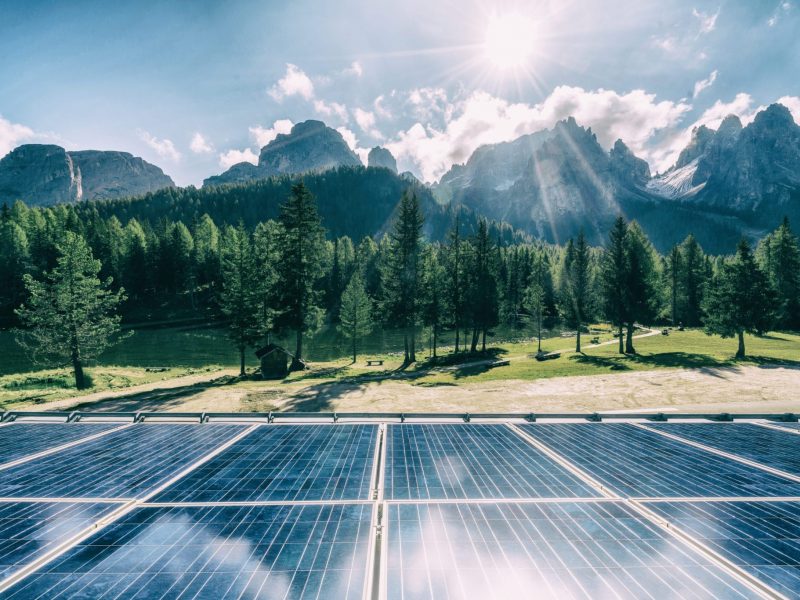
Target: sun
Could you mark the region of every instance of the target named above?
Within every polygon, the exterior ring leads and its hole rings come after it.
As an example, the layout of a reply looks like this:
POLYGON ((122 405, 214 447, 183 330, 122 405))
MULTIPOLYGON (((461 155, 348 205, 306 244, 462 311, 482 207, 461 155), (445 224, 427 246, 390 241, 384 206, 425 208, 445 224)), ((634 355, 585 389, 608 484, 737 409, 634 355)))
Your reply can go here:
POLYGON ((533 21, 529 18, 515 13, 500 15, 492 15, 489 20, 484 46, 486 55, 490 62, 496 67, 503 70, 520 68, 528 62, 534 49, 535 37, 535 29, 533 21))

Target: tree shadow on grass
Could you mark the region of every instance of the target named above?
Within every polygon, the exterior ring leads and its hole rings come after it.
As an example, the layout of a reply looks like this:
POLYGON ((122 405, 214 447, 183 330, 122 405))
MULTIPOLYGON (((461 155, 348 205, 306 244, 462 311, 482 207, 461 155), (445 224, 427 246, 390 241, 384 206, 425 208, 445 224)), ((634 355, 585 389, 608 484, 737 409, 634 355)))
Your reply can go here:
POLYGON ((627 371, 631 370, 631 367, 625 363, 628 357, 612 358, 583 354, 570 355, 569 360, 582 364, 590 365, 595 367, 609 369, 615 371, 627 371))
POLYGON ((742 364, 753 363, 760 368, 779 368, 800 369, 800 361, 796 360, 754 355, 756 356, 747 355, 744 360, 740 361, 742 364))
POLYGON ((103 400, 83 402, 71 407, 70 410, 101 412, 131 412, 144 411, 148 412, 177 410, 181 408, 186 399, 210 388, 221 387, 232 383, 235 379, 228 377, 221 377, 214 380, 179 387, 163 388, 113 397, 103 400))

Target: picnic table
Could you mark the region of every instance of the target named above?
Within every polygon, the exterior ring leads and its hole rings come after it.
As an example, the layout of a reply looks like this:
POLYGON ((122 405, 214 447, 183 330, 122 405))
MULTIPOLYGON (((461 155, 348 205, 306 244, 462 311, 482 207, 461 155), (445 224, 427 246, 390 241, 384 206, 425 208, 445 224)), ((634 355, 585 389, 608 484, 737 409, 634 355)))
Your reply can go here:
POLYGON ((367 366, 381 366, 385 363, 383 359, 368 359, 367 362, 367 366))

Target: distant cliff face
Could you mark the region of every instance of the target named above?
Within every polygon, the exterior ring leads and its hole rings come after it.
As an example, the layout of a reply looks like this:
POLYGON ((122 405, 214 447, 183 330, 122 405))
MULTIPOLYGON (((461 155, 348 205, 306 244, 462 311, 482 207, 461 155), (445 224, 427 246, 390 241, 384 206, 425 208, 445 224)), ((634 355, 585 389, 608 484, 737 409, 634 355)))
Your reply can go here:
POLYGON ((740 119, 733 115, 726 117, 716 131, 701 127, 695 130, 691 143, 681 154, 674 168, 650 182, 649 187, 661 195, 688 205, 724 214, 734 215, 755 226, 775 225, 784 213, 794 217, 800 216, 800 127, 795 123, 789 110, 780 104, 773 104, 756 115, 755 120, 743 129, 740 119))
POLYGON ((239 163, 220 175, 211 177, 204 181, 204 185, 218 185, 228 183, 237 183, 279 175, 292 175, 315 171, 322 171, 342 166, 362 166, 360 159, 349 147, 339 132, 316 120, 309 120, 295 125, 289 134, 280 134, 261 150, 258 165, 249 165, 249 163, 239 163))
POLYGON ((106 151, 85 151, 67 152, 62 147, 54 145, 28 144, 17 148, 0 160, 0 202, 11 203, 19 199, 32 206, 45 205, 82 200, 107 199, 139 195, 167 187, 174 187, 174 181, 159 168, 126 152, 106 151))
POLYGON ((387 168, 397 174, 397 164, 395 159, 391 152, 387 149, 382 147, 373 147, 368 154, 368 167, 378 167, 387 168))

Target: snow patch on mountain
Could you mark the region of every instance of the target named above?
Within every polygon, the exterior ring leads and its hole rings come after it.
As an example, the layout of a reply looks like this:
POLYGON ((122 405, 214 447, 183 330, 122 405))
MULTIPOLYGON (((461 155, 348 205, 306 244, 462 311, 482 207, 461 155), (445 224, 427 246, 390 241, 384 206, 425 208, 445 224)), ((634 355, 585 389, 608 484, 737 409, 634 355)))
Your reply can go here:
POLYGON ((704 187, 705 182, 695 186, 692 182, 700 159, 696 158, 684 166, 678 168, 672 169, 661 175, 653 178, 645 184, 647 190, 659 196, 669 199, 674 199, 695 193, 704 187))

